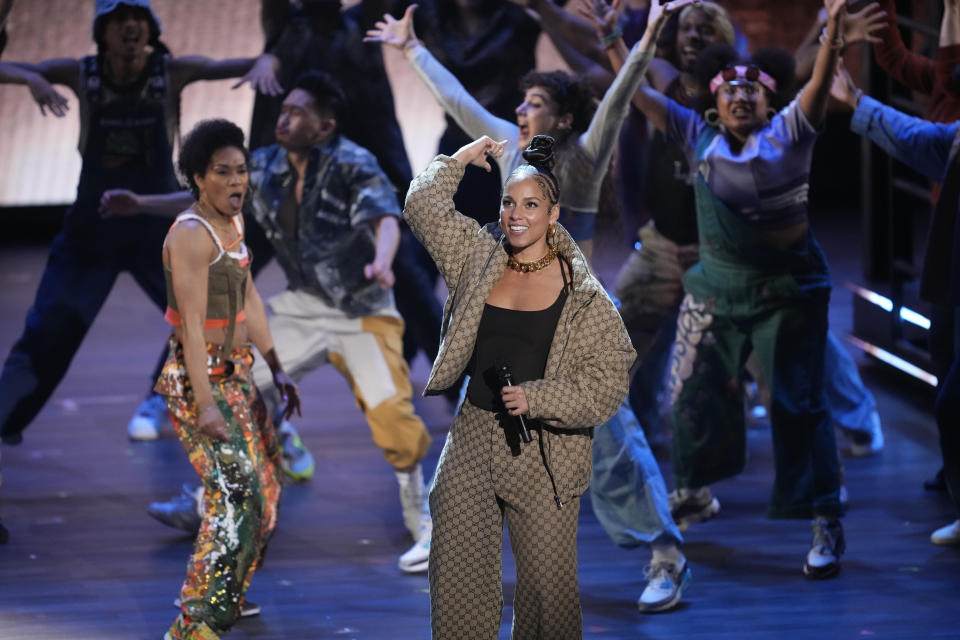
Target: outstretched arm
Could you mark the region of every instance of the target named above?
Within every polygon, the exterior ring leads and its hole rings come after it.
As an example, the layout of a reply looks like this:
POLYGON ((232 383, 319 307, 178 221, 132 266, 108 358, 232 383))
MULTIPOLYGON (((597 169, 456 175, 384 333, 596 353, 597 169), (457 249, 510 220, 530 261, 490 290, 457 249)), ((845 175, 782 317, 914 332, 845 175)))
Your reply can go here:
POLYGON ((78 60, 72 58, 50 59, 40 63, 6 62, 0 64, 0 83, 19 84, 27 86, 45 117, 47 108, 54 116, 61 117, 66 114, 68 107, 67 99, 53 88, 53 83, 67 85, 75 95, 79 95, 80 64, 78 60))
POLYGON ((827 24, 824 31, 811 78, 804 86, 799 105, 808 122, 816 129, 821 128, 826 117, 826 112, 834 73, 844 40, 841 24, 842 17, 846 10, 846 0, 823 0, 828 14, 827 24))
POLYGON ((417 6, 413 4, 407 8, 402 18, 398 20, 387 14, 368 31, 363 41, 381 43, 401 51, 414 70, 444 109, 469 136, 476 138, 487 135, 493 138, 515 141, 518 136, 518 129, 516 124, 494 116, 469 94, 456 78, 435 59, 416 37, 413 26, 413 16, 417 6))
MULTIPOLYGON (((869 42, 877 45, 883 42, 881 34, 889 28, 886 13, 877 2, 872 2, 855 13, 849 13, 845 15, 842 26, 845 45, 861 42, 869 42)), ((804 40, 795 52, 796 67, 795 76, 798 82, 802 82, 810 77, 820 47, 819 38, 827 23, 828 15, 825 8, 821 8, 810 30, 804 40)))
MULTIPOLYGON (((621 37, 617 37, 608 45, 607 52, 613 68, 617 73, 617 79, 611 87, 604 99, 604 103, 620 82, 627 91, 625 95, 626 100, 632 100, 634 105, 661 131, 666 130, 668 99, 647 85, 643 80, 643 76, 651 63, 656 49, 656 42, 670 16, 687 6, 693 4, 694 0, 677 0, 662 4, 657 0, 651 0, 650 10, 646 31, 640 40, 629 53, 621 37)), ((581 0, 582 14, 592 16, 599 33, 607 32, 611 23, 607 10, 602 6, 605 0, 581 0)))
POLYGON ((912 52, 903 43, 896 20, 896 8, 893 0, 880 0, 887 17, 888 28, 881 32, 882 37, 880 42, 875 43, 873 49, 876 62, 889 76, 897 82, 913 90, 929 95, 933 91, 935 72, 933 61, 926 57, 912 52))
POLYGON ((831 93, 838 101, 854 110, 851 126, 853 132, 867 137, 890 155, 934 180, 942 180, 949 160, 951 147, 960 129, 960 121, 949 124, 938 124, 908 115, 866 96, 858 89, 841 61, 834 78, 831 93))
POLYGON ((109 189, 102 194, 99 206, 99 212, 102 217, 123 217, 143 213, 160 217, 172 218, 192 205, 194 199, 190 191, 186 190, 171 193, 143 195, 126 189, 109 189))
POLYGON ((273 54, 265 53, 256 58, 240 58, 216 60, 202 56, 184 56, 171 59, 169 69, 174 92, 179 93, 189 83, 201 80, 217 80, 235 78, 241 78, 232 88, 237 88, 249 82, 252 89, 268 95, 279 95, 283 93, 283 89, 278 80, 279 61, 273 54))

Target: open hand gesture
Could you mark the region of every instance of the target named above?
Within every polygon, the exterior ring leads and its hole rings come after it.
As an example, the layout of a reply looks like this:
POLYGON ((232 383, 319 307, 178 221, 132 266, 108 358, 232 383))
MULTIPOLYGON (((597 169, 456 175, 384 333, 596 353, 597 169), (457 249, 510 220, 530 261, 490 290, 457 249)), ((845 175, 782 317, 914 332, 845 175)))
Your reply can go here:
POLYGON ((279 60, 271 54, 265 53, 258 57, 250 69, 231 89, 236 89, 249 82, 252 89, 265 95, 275 96, 283 94, 283 88, 277 78, 277 71, 279 67, 279 60))
POLYGON ((576 9, 579 14, 595 26, 599 38, 610 36, 616 29, 625 0, 611 0, 608 4, 607 0, 579 0, 576 9))
POLYGON ((887 13, 881 8, 877 2, 873 2, 855 13, 848 14, 843 22, 843 31, 845 42, 849 44, 864 41, 874 43, 883 41, 876 33, 888 27, 887 13))
POLYGON ((38 105, 43 116, 46 116, 46 109, 49 109, 52 114, 57 117, 61 117, 65 116, 68 110, 68 101, 63 95, 56 91, 51 83, 41 75, 36 73, 29 73, 27 79, 27 84, 33 98, 38 105))
POLYGON ((388 14, 384 14, 383 20, 375 23, 374 28, 367 31, 363 42, 379 42, 397 49, 402 50, 417 41, 413 23, 413 15, 418 5, 412 4, 406 8, 403 17, 399 20, 388 14))

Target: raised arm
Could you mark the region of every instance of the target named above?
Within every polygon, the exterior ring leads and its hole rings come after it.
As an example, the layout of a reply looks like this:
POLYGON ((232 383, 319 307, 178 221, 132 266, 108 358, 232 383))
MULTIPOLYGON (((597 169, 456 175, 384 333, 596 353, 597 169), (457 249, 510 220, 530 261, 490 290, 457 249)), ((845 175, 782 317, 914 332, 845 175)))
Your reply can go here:
MULTIPOLYGON (((889 29, 887 14, 877 2, 872 2, 857 12, 846 14, 843 20, 842 29, 845 45, 861 42, 868 42, 878 45, 884 41, 879 35, 889 29)), ((794 54, 796 62, 795 78, 801 83, 810 77, 820 47, 819 38, 826 25, 828 16, 826 9, 821 8, 810 30, 794 54)))
POLYGON ((217 80, 235 78, 241 78, 232 88, 237 88, 248 82, 254 90, 267 95, 279 95, 283 93, 283 89, 278 80, 279 61, 273 54, 265 53, 256 58, 240 58, 217 60, 201 56, 184 56, 171 59, 169 65, 172 87, 175 93, 179 93, 189 83, 202 80, 217 80))
MULTIPOLYGON (((570 47, 582 56, 605 67, 608 63, 603 49, 594 36, 594 29, 590 22, 562 8, 552 0, 511 0, 516 3, 527 7, 539 17, 541 26, 559 50, 562 44, 570 47)), ((625 0, 612 0, 609 4, 617 11, 622 10, 625 0)))
MULTIPOLYGON (((656 48, 656 42, 669 17, 695 0, 677 0, 663 4, 656 0, 651 0, 648 24, 644 34, 629 53, 621 37, 615 37, 607 49, 611 64, 618 74, 601 102, 588 130, 581 138, 581 142, 593 158, 602 158, 602 154, 611 154, 614 140, 626 115, 628 105, 631 100, 661 131, 666 127, 667 100, 662 94, 643 84, 644 76, 652 61, 656 48)), ((595 21, 598 29, 608 28, 609 22, 599 17, 598 4, 604 0, 582 0, 582 7, 599 18, 595 21)))
POLYGON ((449 116, 471 137, 476 138, 486 135, 498 140, 505 139, 516 141, 518 137, 518 128, 516 124, 494 116, 466 91, 457 79, 435 59, 416 37, 413 26, 413 15, 417 5, 409 5, 400 21, 386 13, 383 20, 376 23, 374 28, 367 31, 366 42, 378 42, 402 51, 406 59, 449 116))
POLYGON ((430 254, 451 291, 455 289, 459 275, 480 227, 476 221, 456 211, 453 199, 468 163, 490 170, 490 165, 486 158, 489 154, 495 158, 502 155, 506 141, 496 142, 485 136, 459 149, 452 157, 441 155, 436 157, 425 170, 412 181, 407 195, 403 216, 413 232, 430 254))
POLYGON ((0 83, 19 84, 27 86, 45 117, 47 108, 54 116, 61 117, 67 113, 67 99, 55 90, 52 85, 57 84, 67 85, 75 94, 79 96, 80 64, 78 60, 70 58, 48 60, 37 64, 20 62, 0 62, 0 83))
POLYGON ((945 174, 952 146, 960 128, 960 121, 949 124, 938 124, 908 115, 864 95, 855 85, 841 62, 833 82, 832 94, 838 101, 854 110, 851 126, 853 132, 868 138, 893 157, 933 180, 941 180, 945 174))
POLYGON ((821 128, 826 117, 827 106, 834 74, 841 48, 845 45, 841 25, 842 17, 846 10, 846 0, 823 0, 828 14, 827 23, 822 36, 820 48, 815 61, 812 76, 804 86, 799 105, 809 123, 816 129, 821 128))
POLYGON ((911 89, 927 95, 931 94, 934 86, 935 70, 934 62, 927 57, 913 53, 903 43, 896 20, 896 8, 893 0, 880 0, 881 6, 887 14, 888 28, 882 32, 880 42, 875 43, 873 48, 875 61, 895 81, 911 89))

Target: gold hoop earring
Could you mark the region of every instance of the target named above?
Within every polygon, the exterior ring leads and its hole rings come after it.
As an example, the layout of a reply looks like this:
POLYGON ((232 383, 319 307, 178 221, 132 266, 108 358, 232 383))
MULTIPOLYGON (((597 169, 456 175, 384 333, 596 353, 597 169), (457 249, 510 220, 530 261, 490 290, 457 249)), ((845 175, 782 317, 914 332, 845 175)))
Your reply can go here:
POLYGON ((556 227, 554 223, 550 223, 548 229, 548 241, 552 243, 556 237, 556 227))
POLYGON ((769 108, 766 113, 767 121, 770 122, 776 115, 778 113, 776 109, 772 108, 769 108))
POLYGON ((720 121, 720 114, 716 108, 710 108, 704 111, 703 116, 708 125, 713 127, 717 127, 720 121))

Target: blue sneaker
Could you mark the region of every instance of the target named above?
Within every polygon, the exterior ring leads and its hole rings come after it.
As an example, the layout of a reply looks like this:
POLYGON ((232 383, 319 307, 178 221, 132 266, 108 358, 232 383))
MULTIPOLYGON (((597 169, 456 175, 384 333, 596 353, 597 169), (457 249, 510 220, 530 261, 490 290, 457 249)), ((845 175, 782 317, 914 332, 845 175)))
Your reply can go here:
POLYGON ((169 418, 168 409, 163 396, 156 394, 150 394, 140 405, 128 424, 128 435, 131 440, 138 441, 153 441, 158 439, 160 429, 169 418))
POLYGON ((296 430, 288 420, 282 420, 279 427, 282 458, 281 463, 282 469, 294 482, 304 482, 311 478, 315 470, 315 462, 313 457, 303 444, 296 430))

